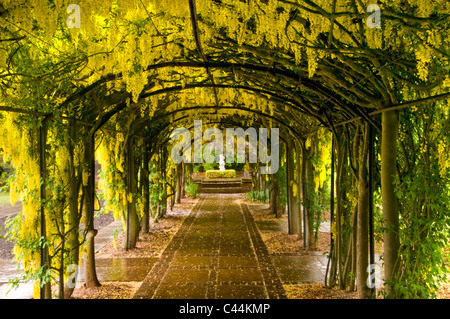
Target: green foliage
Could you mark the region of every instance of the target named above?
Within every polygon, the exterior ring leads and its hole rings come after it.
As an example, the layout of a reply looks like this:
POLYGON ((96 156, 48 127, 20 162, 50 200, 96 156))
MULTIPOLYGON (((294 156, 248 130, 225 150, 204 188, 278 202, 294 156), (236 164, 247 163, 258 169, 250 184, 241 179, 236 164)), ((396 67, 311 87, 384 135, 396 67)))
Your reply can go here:
MULTIPOLYGON (((383 234, 384 230, 383 225, 383 218, 382 205, 381 190, 382 189, 378 188, 374 191, 374 236, 375 242, 379 244, 383 242, 384 241, 383 234)), ((378 245, 378 249, 381 250, 381 245, 378 245)), ((381 255, 381 251, 376 251, 376 253, 380 253, 381 255)))
POLYGON ((236 171, 234 170, 227 170, 223 171, 215 170, 207 170, 206 173, 206 177, 211 178, 232 178, 236 177, 236 171))
MULTIPOLYGON (((9 192, 10 187, 11 183, 13 183, 15 178, 15 174, 14 170, 8 170, 5 164, 2 171, 0 171, 0 192, 3 193, 9 192)), ((1 165, 0 167, 1 169, 1 165)))
POLYGON ((432 106, 428 105, 419 111, 414 112, 408 111, 401 117, 402 131, 400 138, 400 143, 403 150, 400 154, 400 161, 403 163, 399 178, 396 179, 396 194, 400 202, 400 261, 398 271, 393 282, 388 283, 393 289, 388 297, 399 298, 435 298, 441 282, 445 282, 448 271, 446 264, 445 250, 448 245, 450 222, 448 211, 450 211, 450 172, 439 165, 440 152, 439 145, 443 143, 448 143, 448 128, 440 122, 448 116, 447 112, 436 105, 432 106))
POLYGON ((150 179, 149 188, 150 200, 149 204, 150 208, 151 216, 155 221, 161 217, 158 214, 158 207, 165 207, 166 205, 163 199, 164 197, 163 180, 160 175, 160 173, 157 167, 157 162, 153 161, 150 161, 149 166, 149 181, 150 179))
POLYGON ((185 186, 185 191, 189 196, 190 197, 195 198, 197 197, 198 189, 198 184, 191 182, 192 183, 187 183, 185 186))
POLYGON ((274 174, 274 178, 278 181, 279 193, 278 199, 279 203, 282 208, 286 207, 287 203, 287 186, 286 177, 287 179, 286 172, 286 163, 282 161, 280 161, 280 165, 278 171, 274 174))
MULTIPOLYGON (((219 169, 219 165, 216 161, 212 163, 201 163, 193 164, 193 172, 195 173, 200 172, 204 172, 208 170, 215 170, 219 169)), ((237 160, 237 156, 235 155, 233 163, 225 163, 225 168, 228 169, 232 169, 236 171, 243 171, 246 163, 238 163, 237 160)), ((211 153, 214 154, 214 152, 211 153)))
POLYGON ((204 167, 203 171, 214 170, 220 169, 219 168, 219 164, 215 162, 211 163, 204 163, 203 165, 203 169, 204 167))
MULTIPOLYGON (((42 247, 49 247, 49 242, 42 237, 32 238, 31 235, 23 237, 17 236, 22 218, 22 212, 13 217, 14 218, 9 217, 6 219, 5 224, 7 230, 6 237, 8 241, 12 241, 17 246, 21 248, 20 254, 15 259, 20 260, 26 255, 40 255, 40 251, 42 247)), ((41 267, 35 270, 29 269, 24 271, 20 278, 15 278, 9 281, 12 285, 12 289, 18 287, 18 281, 42 281, 43 285, 51 280, 51 270, 41 267)))
POLYGON ((233 163, 230 163, 226 162, 225 164, 225 168, 228 169, 233 169, 237 171, 243 171, 244 169, 245 163, 238 163, 237 160, 237 154, 236 156, 235 154, 233 163))
POLYGON ((10 203, 10 197, 9 192, 2 192, 0 189, 0 204, 5 204, 10 203))
POLYGON ((269 190, 267 189, 265 190, 252 190, 248 192, 245 196, 246 199, 251 202, 255 202, 268 203, 270 199, 269 194, 269 190))
POLYGON ((317 239, 318 236, 318 232, 321 224, 324 220, 324 212, 329 208, 330 196, 328 187, 322 187, 318 191, 310 190, 308 194, 310 196, 311 204, 311 210, 313 218, 313 229, 317 239))
POLYGON ((206 171, 205 170, 203 165, 201 164, 194 164, 193 167, 193 173, 202 172, 206 171))

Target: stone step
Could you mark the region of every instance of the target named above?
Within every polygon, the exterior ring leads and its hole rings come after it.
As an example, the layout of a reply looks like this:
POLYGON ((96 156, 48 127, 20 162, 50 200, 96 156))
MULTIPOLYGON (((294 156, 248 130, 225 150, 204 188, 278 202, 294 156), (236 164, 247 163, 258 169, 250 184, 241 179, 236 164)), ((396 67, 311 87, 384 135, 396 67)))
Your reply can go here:
POLYGON ((228 182, 230 183, 222 182, 202 182, 202 187, 241 187, 241 182, 228 182))
POLYGON ((211 178, 197 178, 192 180, 199 185, 198 193, 212 193, 216 194, 225 193, 245 193, 251 190, 252 183, 250 178, 211 178))
POLYGON ((242 193, 244 192, 242 188, 240 187, 235 187, 217 188, 208 188, 202 187, 202 189, 198 192, 201 193, 242 193))

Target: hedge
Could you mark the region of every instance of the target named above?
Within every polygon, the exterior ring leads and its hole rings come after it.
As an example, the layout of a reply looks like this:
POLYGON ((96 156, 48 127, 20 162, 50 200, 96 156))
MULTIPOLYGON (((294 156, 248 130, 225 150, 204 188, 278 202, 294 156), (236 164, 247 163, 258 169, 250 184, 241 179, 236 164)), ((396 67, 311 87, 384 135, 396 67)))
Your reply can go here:
POLYGON ((206 173, 206 177, 211 178, 232 178, 236 177, 236 171, 232 169, 228 169, 230 170, 219 171, 221 170, 207 170, 206 173))

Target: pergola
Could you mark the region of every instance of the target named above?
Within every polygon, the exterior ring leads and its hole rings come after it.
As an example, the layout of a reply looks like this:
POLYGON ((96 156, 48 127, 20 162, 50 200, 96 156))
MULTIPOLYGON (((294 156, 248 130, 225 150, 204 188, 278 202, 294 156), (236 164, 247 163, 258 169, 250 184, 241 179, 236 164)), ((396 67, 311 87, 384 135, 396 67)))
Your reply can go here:
MULTIPOLYGON (((54 197, 57 191, 48 185, 66 168, 63 210, 70 212, 61 219, 66 229, 58 227, 59 235, 68 247, 56 251, 78 261, 80 243, 77 231, 81 216, 84 220, 83 240, 86 245, 86 285, 99 285, 95 272, 94 241, 96 232, 93 225, 96 198, 95 161, 102 161, 112 181, 123 180, 123 197, 139 193, 145 198, 149 196, 149 162, 153 156, 158 157, 161 174, 166 175, 171 130, 179 126, 191 129, 194 119, 203 119, 205 125, 279 128, 282 140, 286 146, 287 184, 298 184, 297 195, 288 190, 289 232, 304 235, 305 245, 313 245, 310 184, 314 183, 312 158, 316 152, 313 146, 331 148, 331 198, 330 209, 335 228, 330 281, 344 287, 345 260, 347 253, 340 220, 348 217, 342 204, 342 170, 354 173, 357 198, 355 219, 356 283, 360 297, 369 297, 371 292, 366 286, 368 264, 374 264, 373 222, 375 175, 380 177, 383 217, 387 226, 384 232, 384 255, 386 280, 394 279, 399 257, 399 203, 395 193, 395 179, 398 174, 399 116, 402 110, 446 102, 450 96, 448 80, 449 4, 444 0, 423 9, 418 1, 409 1, 405 8, 398 2, 381 4, 382 28, 371 29, 365 24, 371 13, 366 13, 366 1, 314 0, 298 1, 276 0, 246 1, 207 0, 163 1, 118 1, 114 6, 108 1, 80 1, 81 29, 69 29, 64 24, 65 1, 55 1, 54 7, 46 7, 36 0, 8 2, 0 7, 0 19, 5 26, 0 33, 0 81, 3 102, 0 108, 6 130, 21 132, 23 123, 29 122, 29 132, 37 143, 36 152, 14 163, 17 168, 32 157, 39 163, 39 236, 50 238, 48 223, 58 214, 58 205, 49 210, 45 203, 54 197), (63 149, 67 151, 70 164, 57 161, 63 149), (16 128, 6 128, 7 121, 21 123, 16 128), (332 132, 332 141, 324 140, 324 131, 332 132), (106 152, 98 159, 95 154, 101 148, 106 152), (112 43, 118 36, 112 35, 120 31, 120 42, 112 43), (24 20, 33 18, 34 22, 27 27, 24 20), (431 51, 432 58, 422 57, 431 51), (117 162, 126 164, 118 169, 117 162)), ((146 198, 142 216, 137 212, 135 196, 123 206, 127 233, 126 249, 133 248, 139 234, 139 223, 148 218, 149 204, 146 198)), ((40 268, 49 267, 49 247, 41 244, 40 268)), ((48 296, 49 284, 41 287, 41 297, 48 296)), ((64 262, 60 262, 60 279, 64 278, 64 262)))

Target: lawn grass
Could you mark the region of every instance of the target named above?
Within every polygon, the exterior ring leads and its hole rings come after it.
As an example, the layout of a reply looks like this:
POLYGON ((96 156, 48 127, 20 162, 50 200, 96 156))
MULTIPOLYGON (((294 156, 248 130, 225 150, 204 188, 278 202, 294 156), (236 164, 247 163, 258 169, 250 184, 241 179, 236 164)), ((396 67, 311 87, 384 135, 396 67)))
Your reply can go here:
POLYGON ((0 206, 3 206, 10 205, 10 196, 9 192, 0 192, 0 206))

